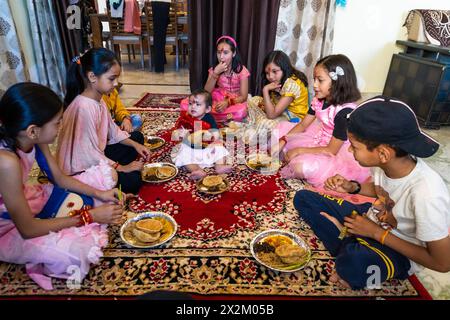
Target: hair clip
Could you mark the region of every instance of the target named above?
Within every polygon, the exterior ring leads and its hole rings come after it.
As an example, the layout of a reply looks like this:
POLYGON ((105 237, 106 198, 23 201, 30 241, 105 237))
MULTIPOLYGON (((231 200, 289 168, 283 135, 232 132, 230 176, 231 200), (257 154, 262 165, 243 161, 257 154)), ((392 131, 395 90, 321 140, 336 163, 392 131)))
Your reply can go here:
POLYGON ((76 63, 75 62, 79 65, 81 65, 81 60, 80 62, 81 56, 82 55, 78 55, 76 56, 72 59, 72 63, 76 63))
POLYGON ((338 77, 339 76, 343 76, 345 74, 343 69, 341 68, 343 67, 337 66, 335 72, 329 72, 329 75, 332 80, 336 81, 338 77))

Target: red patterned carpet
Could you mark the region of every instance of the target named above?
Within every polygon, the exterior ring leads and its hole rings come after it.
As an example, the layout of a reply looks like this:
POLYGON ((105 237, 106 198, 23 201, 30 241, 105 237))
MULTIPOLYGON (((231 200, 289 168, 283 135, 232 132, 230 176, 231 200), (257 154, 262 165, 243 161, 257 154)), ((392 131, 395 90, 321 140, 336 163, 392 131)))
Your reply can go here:
MULTIPOLYGON (((178 235, 163 247, 151 250, 140 250, 129 248, 119 239, 117 226, 111 228, 110 243, 100 264, 93 268, 78 290, 69 290, 63 280, 54 280, 55 291, 46 292, 34 284, 27 276, 21 267, 4 263, 0 263, 0 296, 60 295, 108 297, 115 296, 133 296, 157 289, 174 290, 203 295, 220 295, 225 298, 252 296, 279 298, 376 298, 428 299, 429 295, 415 277, 405 281, 390 281, 378 290, 354 291, 335 286, 328 280, 334 265, 334 260, 306 224, 302 222, 293 206, 292 201, 295 191, 305 186, 301 182, 292 180, 285 181, 277 175, 271 176, 257 175, 242 164, 236 164, 233 173, 229 175, 230 190, 218 196, 205 196, 197 192, 194 184, 182 169, 176 179, 163 184, 147 184, 143 187, 139 198, 131 203, 130 210, 137 212, 155 210, 167 212, 175 218, 179 226, 178 235), (280 273, 271 271, 259 265, 252 257, 249 250, 249 243, 256 234, 270 228, 288 229, 304 238, 313 250, 313 258, 304 269, 294 273, 280 273)), ((157 95, 147 94, 135 107, 144 119, 144 131, 152 135, 156 134, 168 138, 168 128, 172 127, 178 115, 176 106, 164 104, 170 101, 174 104, 185 96, 177 95, 157 95)), ((152 155, 154 161, 170 161, 170 152, 175 144, 169 143, 152 155)))

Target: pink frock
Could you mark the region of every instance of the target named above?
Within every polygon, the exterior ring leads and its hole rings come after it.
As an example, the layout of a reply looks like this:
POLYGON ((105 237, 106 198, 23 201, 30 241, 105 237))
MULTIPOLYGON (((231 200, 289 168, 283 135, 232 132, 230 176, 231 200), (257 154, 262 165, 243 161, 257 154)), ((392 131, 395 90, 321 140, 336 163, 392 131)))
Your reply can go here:
MULTIPOLYGON (((244 66, 239 74, 232 73, 231 77, 221 74, 216 82, 216 86, 211 93, 213 102, 213 109, 211 113, 217 122, 224 122, 230 120, 241 122, 247 115, 247 102, 238 103, 230 106, 220 113, 215 111, 215 105, 219 102, 223 101, 226 97, 233 98, 240 96, 240 81, 250 76, 249 70, 244 66)), ((182 111, 187 111, 189 103, 188 98, 182 100, 180 107, 182 111)), ((210 68, 208 72, 213 74, 213 68, 210 68)))
MULTIPOLYGON (((287 166, 282 169, 281 173, 284 178, 301 178, 307 180, 307 182, 316 187, 322 186, 326 179, 336 174, 340 174, 347 179, 362 182, 366 181, 370 176, 370 170, 359 165, 349 150, 350 142, 346 140, 336 155, 330 154, 302 154, 291 160, 287 166)), ((323 103, 314 97, 310 107, 315 111, 316 120, 307 128, 305 132, 299 134, 295 137, 291 137, 288 141, 283 150, 285 152, 298 147, 322 147, 328 145, 332 137, 334 126, 334 119, 337 113, 345 108, 355 108, 357 104, 351 103, 336 106, 332 105, 322 111, 323 103)), ((277 139, 288 133, 296 124, 285 121, 279 124, 276 128, 274 134, 277 139)))
MULTIPOLYGON (((58 232, 51 232, 47 235, 31 239, 23 239, 12 220, 0 218, 0 261, 18 264, 25 264, 27 274, 44 289, 49 290, 53 289, 51 277, 70 279, 81 282, 89 271, 90 264, 97 264, 103 254, 101 249, 108 244, 108 235, 106 225, 101 225, 94 223, 79 228, 73 227, 64 229, 58 232)), ((33 185, 26 183, 30 171, 35 160, 35 148, 31 152, 25 153, 18 150, 22 171, 24 193, 33 215, 37 215, 44 207, 52 192, 53 184, 33 185)), ((0 213, 7 211, 0 193, 0 213)), ((6 149, 1 144, 0 149, 6 149)))
POLYGON ((117 174, 112 166, 115 162, 105 156, 104 150, 108 144, 114 144, 129 138, 129 134, 118 127, 112 119, 104 101, 99 102, 79 94, 67 108, 63 115, 62 125, 62 129, 58 136, 57 157, 58 164, 66 174, 71 175, 82 182, 100 190, 108 190, 114 188, 117 182, 117 174))

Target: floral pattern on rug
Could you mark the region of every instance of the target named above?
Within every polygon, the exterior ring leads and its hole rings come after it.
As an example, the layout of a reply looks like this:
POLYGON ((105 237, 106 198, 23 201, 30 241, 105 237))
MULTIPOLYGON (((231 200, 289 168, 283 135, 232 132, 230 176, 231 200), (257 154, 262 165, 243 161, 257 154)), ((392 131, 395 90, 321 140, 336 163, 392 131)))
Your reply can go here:
POLYGON ((184 94, 158 94, 146 93, 139 101, 135 103, 133 108, 149 110, 179 110, 180 101, 189 96, 184 94))
MULTIPOLYGON (((150 187, 146 186, 140 196, 131 200, 128 206, 131 215, 150 210, 163 211, 173 216, 179 225, 179 232, 172 240, 161 247, 152 249, 137 249, 129 247, 120 239, 119 226, 109 226, 110 241, 99 264, 92 267, 84 281, 79 284, 61 279, 53 279, 54 290, 46 291, 37 286, 26 274, 23 266, 0 262, 0 296, 64 295, 83 296, 136 296, 155 290, 170 290, 209 295, 254 295, 333 298, 340 297, 384 297, 420 298, 419 294, 410 281, 391 281, 383 284, 381 289, 355 291, 336 286, 328 280, 334 267, 334 260, 306 223, 302 221, 293 205, 294 192, 305 187, 303 182, 296 180, 285 181, 278 176, 259 176, 236 163, 236 170, 230 177, 233 192, 214 197, 206 205, 193 190, 193 182, 188 180, 185 172, 181 171, 180 176, 168 183, 150 187), (313 251, 312 259, 302 270, 291 273, 276 272, 259 265, 250 253, 249 244, 258 233, 268 229, 285 229, 297 234, 307 242, 313 251), (205 205, 210 211, 193 215, 190 220, 189 212, 183 212, 188 201, 187 195, 205 205), (218 210, 227 197, 227 214, 234 218, 221 219, 221 215, 210 214, 212 210, 218 210), (270 188, 261 188, 266 183, 270 188), (252 197, 245 198, 252 191, 252 197)), ((168 129, 173 125, 178 115, 174 110, 138 111, 144 119, 144 132, 149 135, 169 135, 168 129)), ((153 160, 167 161, 173 144, 168 142, 163 148, 152 154, 153 160)))

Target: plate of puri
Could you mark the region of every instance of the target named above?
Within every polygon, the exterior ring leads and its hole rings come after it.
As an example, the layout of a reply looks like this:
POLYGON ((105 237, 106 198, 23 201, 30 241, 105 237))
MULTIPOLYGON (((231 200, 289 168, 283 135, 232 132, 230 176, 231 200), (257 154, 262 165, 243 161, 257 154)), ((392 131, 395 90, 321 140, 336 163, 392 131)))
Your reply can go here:
POLYGON ((196 184, 197 190, 203 193, 215 195, 215 194, 219 194, 224 192, 228 190, 230 185, 229 186, 229 181, 224 177, 220 175, 208 175, 201 179, 196 182, 196 184))
POLYGON ((151 211, 153 212, 146 212, 127 220, 122 226, 120 230, 120 235, 123 241, 130 246, 138 248, 153 248, 164 244, 171 240, 177 232, 177 223, 173 217, 163 212, 151 211))
POLYGON ((246 158, 246 166, 252 170, 265 175, 271 175, 277 173, 281 166, 281 163, 279 159, 273 159, 270 155, 263 153, 257 153, 251 154, 246 158))
POLYGON ((178 172, 178 168, 172 163, 161 162, 159 163, 151 163, 145 164, 141 173, 142 180, 149 183, 159 183, 166 182, 172 179, 177 176, 178 172))

